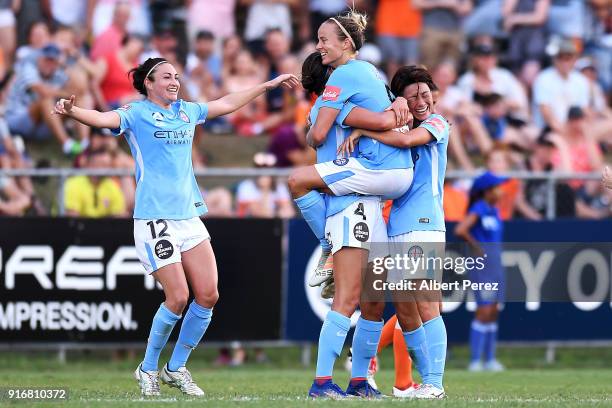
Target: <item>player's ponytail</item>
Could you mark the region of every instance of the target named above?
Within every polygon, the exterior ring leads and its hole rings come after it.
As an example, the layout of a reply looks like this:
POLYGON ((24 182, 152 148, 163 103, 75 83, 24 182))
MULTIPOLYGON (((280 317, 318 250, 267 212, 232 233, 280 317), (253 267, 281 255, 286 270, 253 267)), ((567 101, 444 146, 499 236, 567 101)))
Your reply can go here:
POLYGON ((141 94, 145 96, 148 96, 146 88, 144 82, 147 78, 151 81, 153 81, 153 75, 159 65, 168 62, 163 58, 149 58, 143 63, 132 69, 128 72, 128 76, 132 76, 133 87, 141 94))
POLYGON ((331 73, 330 68, 322 64, 322 58, 320 53, 317 51, 310 54, 304 61, 301 72, 301 82, 303 87, 307 92, 312 93, 318 96, 322 94, 326 83, 331 73))
POLYGON ((355 51, 358 51, 363 45, 365 41, 365 31, 367 27, 367 18, 365 15, 360 13, 355 10, 352 10, 344 15, 339 15, 329 19, 326 21, 335 25, 338 36, 340 40, 349 39, 355 51))

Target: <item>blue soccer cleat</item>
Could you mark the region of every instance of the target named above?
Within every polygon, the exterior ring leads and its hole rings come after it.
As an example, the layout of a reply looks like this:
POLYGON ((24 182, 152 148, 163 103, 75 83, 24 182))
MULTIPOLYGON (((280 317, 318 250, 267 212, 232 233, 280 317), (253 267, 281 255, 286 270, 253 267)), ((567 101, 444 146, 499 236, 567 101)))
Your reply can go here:
POLYGON ((309 391, 308 396, 312 398, 321 398, 338 399, 342 399, 347 398, 347 395, 337 384, 333 383, 331 379, 329 379, 319 385, 316 379, 313 383, 309 391))
POLYGON ((382 393, 376 389, 372 387, 366 379, 360 381, 350 382, 345 394, 349 395, 364 398, 378 399, 383 398, 382 393))

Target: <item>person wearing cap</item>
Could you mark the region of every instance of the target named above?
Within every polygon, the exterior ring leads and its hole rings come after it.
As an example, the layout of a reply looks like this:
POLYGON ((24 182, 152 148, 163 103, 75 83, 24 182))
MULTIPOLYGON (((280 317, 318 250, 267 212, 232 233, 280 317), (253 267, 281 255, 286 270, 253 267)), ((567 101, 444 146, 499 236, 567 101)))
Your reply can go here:
POLYGON ((468 212, 464 220, 455 227, 455 235, 464 240, 469 244, 475 257, 484 257, 484 268, 479 270, 475 268, 469 271, 469 279, 473 282, 485 284, 489 284, 498 290, 475 290, 474 294, 477 302, 477 309, 471 325, 470 340, 471 360, 467 370, 474 371, 501 371, 505 368, 496 358, 498 304, 503 300, 504 272, 501 262, 503 231, 503 224, 495 204, 500 196, 499 186, 508 179, 497 176, 490 172, 486 172, 474 180, 470 193, 470 202, 468 212), (480 360, 484 354, 484 364, 480 360))
POLYGON ((575 69, 581 72, 587 79, 589 83, 589 91, 590 95, 589 100, 589 108, 595 112, 599 117, 603 118, 612 119, 612 110, 608 105, 605 93, 599 81, 600 80, 594 59, 590 57, 583 57, 578 59, 575 65, 575 69))
POLYGON ((61 118, 51 114, 56 98, 74 93, 80 94, 74 89, 67 89, 68 77, 60 67, 61 51, 57 45, 49 43, 40 50, 36 59, 32 61, 24 62, 15 73, 15 77, 9 90, 6 117, 11 134, 20 134, 27 139, 44 139, 54 136, 59 142, 65 154, 78 154, 86 147, 87 143, 85 139, 80 142, 71 139, 64 127, 61 118))
POLYGON ((553 58, 553 65, 539 73, 533 84, 533 115, 536 125, 541 128, 548 126, 558 132, 562 132, 563 125, 567 120, 567 116, 570 107, 577 106, 586 109, 589 104, 589 86, 587 78, 582 74, 574 70, 578 52, 575 44, 569 39, 550 43, 546 50, 553 58))
POLYGON ((497 66, 498 61, 496 49, 489 38, 483 38, 481 41, 473 45, 470 52, 471 58, 471 69, 461 76, 456 84, 468 100, 473 101, 478 100, 479 96, 488 95, 494 93, 501 95, 512 116, 520 118, 528 118, 528 102, 526 94, 522 86, 516 77, 509 70, 497 66))

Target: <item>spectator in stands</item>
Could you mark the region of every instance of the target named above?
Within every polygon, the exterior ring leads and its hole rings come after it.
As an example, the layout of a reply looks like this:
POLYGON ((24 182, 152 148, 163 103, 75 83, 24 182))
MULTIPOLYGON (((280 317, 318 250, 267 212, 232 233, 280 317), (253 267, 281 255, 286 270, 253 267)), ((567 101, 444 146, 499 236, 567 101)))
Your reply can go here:
POLYGON ((546 40, 546 31, 545 24, 549 13, 550 0, 504 0, 503 11, 503 23, 504 29, 508 34, 509 39, 508 60, 514 72, 518 73, 525 64, 535 65, 535 69, 539 69, 539 66, 545 54, 546 40))
MULTIPOLYGON (((524 187, 521 181, 517 179, 510 179, 499 186, 500 196, 496 206, 499 210, 500 216, 503 221, 513 218, 516 210, 522 216, 528 219, 535 220, 539 220, 543 217, 526 201, 524 193, 524 187)), ((486 160, 487 170, 494 174, 500 174, 511 170, 509 154, 507 149, 500 147, 496 147, 487 155, 486 160)))
POLYGON ((465 18, 463 22, 463 29, 464 33, 469 39, 477 36, 484 35, 496 38, 503 38, 505 35, 502 29, 502 10, 504 0, 475 0, 473 10, 465 18))
POLYGON ((612 190, 603 188, 605 187, 597 180, 587 180, 578 190, 576 194, 576 214, 579 218, 596 219, 602 219, 612 216, 612 190))
POLYGON ((559 37, 571 39, 575 45, 581 45, 585 32, 585 26, 582 21, 585 15, 586 7, 586 0, 551 0, 551 4, 549 10, 546 28, 550 37, 559 37))
POLYGON ((84 30, 85 37, 88 37, 91 33, 93 12, 96 1, 92 0, 75 1, 73 0, 47 0, 49 3, 52 22, 54 26, 59 26, 70 27, 76 30, 84 30))
POLYGON ((606 166, 602 172, 602 183, 606 188, 611 189, 612 189, 612 169, 608 166, 606 166))
POLYGON ((193 40, 199 32, 204 31, 210 32, 216 38, 223 40, 235 34, 234 14, 236 5, 236 0, 187 0, 188 12, 188 27, 189 39, 193 40))
MULTIPOLYGON (((547 128, 541 134, 535 142, 528 157, 525 159, 524 169, 531 172, 549 172, 553 170, 553 157, 556 151, 561 151, 562 156, 566 156, 570 153, 566 151, 567 145, 562 141, 560 136, 553 133, 547 128)), ((538 179, 525 181, 525 196, 528 203, 532 207, 542 216, 546 216, 548 205, 548 194, 549 184, 547 180, 538 179)), ((563 182, 557 182, 555 185, 555 217, 575 217, 575 194, 568 184, 563 182)), ((560 167, 556 170, 567 172, 570 168, 560 167)))
MULTIPOLYGON (((59 47, 62 52, 61 63, 62 68, 68 77, 67 88, 72 89, 79 95, 80 103, 86 107, 93 108, 95 103, 92 88, 96 86, 95 81, 99 70, 95 63, 88 57, 82 44, 79 43, 78 36, 72 27, 58 27, 53 35, 53 42, 59 47)), ((88 140, 91 133, 90 127, 77 123, 76 128, 80 140, 88 140)))
POLYGON ((233 199, 232 194, 226 187, 215 187, 208 191, 203 191, 203 196, 208 209, 207 216, 216 217, 233 217, 236 215, 233 208, 233 199))
MULTIPOLYGON (((112 14, 112 22, 103 30, 96 28, 96 24, 101 24, 99 14, 94 14, 94 33, 95 37, 90 55, 95 60, 107 54, 116 52, 120 48, 122 40, 128 32, 128 22, 130 21, 131 11, 130 4, 126 1, 120 1, 115 4, 112 14)), ((96 5, 96 13, 102 13, 99 10, 100 5, 96 5)), ((104 7, 108 7, 108 1, 105 1, 104 7)))
POLYGON ((458 86, 469 100, 479 102, 480 97, 494 93, 501 95, 512 116, 526 120, 528 117, 528 103, 526 94, 520 83, 516 78, 509 70, 497 66, 497 55, 491 38, 483 37, 471 48, 471 69, 460 77, 457 84, 458 86))
MULTIPOLYGON (((344 11, 347 10, 347 0, 310 0, 308 3, 308 12, 304 14, 308 17, 301 20, 304 24, 301 29, 301 37, 302 41, 316 41, 318 28, 327 20, 331 17, 339 15, 344 11)), ((358 0, 354 2, 357 8, 361 7, 361 2, 358 0)))
POLYGON ((291 7, 298 5, 298 0, 240 0, 241 4, 248 6, 247 16, 244 37, 253 53, 257 55, 263 51, 263 44, 267 41, 266 37, 269 30, 274 29, 278 29, 287 38, 292 38, 291 14, 291 7))
POLYGON ((15 12, 19 4, 19 0, 5 0, 0 2, 0 80, 4 78, 11 66, 12 68, 14 54, 16 47, 16 27, 15 12))
MULTIPOLYGON (((285 182, 271 176, 259 176, 255 180, 249 179, 242 181, 238 186, 236 196, 238 216, 244 217, 247 216, 268 218, 269 217, 292 218, 295 214, 295 212, 291 198, 285 182)), ((254 164, 256 168, 273 168, 276 164, 276 160, 275 156, 269 153, 256 153, 253 159, 254 164)))
MULTIPOLYGON (((257 67, 251 54, 248 50, 242 50, 238 55, 231 68, 230 74, 226 79, 223 85, 223 93, 229 93, 236 92, 251 88, 259 83, 264 81, 261 71, 257 67)), ((266 113, 266 99, 264 94, 252 101, 238 111, 226 116, 232 124, 239 135, 246 136, 250 136, 257 135, 263 132, 264 128, 261 122, 265 119, 266 113)))
POLYGON ((599 75, 599 80, 606 91, 612 91, 612 9, 608 0, 589 0, 589 12, 584 23, 587 32, 585 38, 585 53, 593 56, 595 61, 595 67, 599 75))
POLYGON ((50 24, 51 14, 48 6, 48 2, 42 2, 39 0, 20 0, 15 14, 17 21, 16 27, 17 29, 17 44, 21 45, 27 42, 29 29, 35 22, 42 21, 50 24))
MULTIPOLYGON (((449 156, 456 161, 456 165, 461 169, 466 170, 473 170, 474 168, 472 161, 468 155, 462 137, 462 127, 458 123, 459 118, 463 123, 464 127, 468 127, 471 124, 475 124, 479 128, 468 130, 471 133, 477 135, 484 135, 486 145, 483 147, 485 152, 493 146, 482 126, 478 124, 478 110, 474 104, 470 102, 466 96, 454 84, 457 77, 454 61, 446 60, 441 63, 433 70, 432 75, 434 82, 439 89, 434 94, 434 101, 436 108, 436 112, 444 116, 449 122, 454 124, 451 128, 451 136, 449 139, 449 156), (468 120, 463 119, 468 116, 468 120)), ((465 214, 464 210, 461 214, 465 214)), ((448 163, 452 166, 453 163, 448 163)))
POLYGON ((413 0, 380 0, 376 12, 376 28, 377 42, 382 52, 383 59, 387 65, 386 69, 387 77, 390 79, 401 65, 411 65, 416 64, 419 59, 419 38, 422 29, 421 12, 412 5, 413 0))
POLYGON ((144 44, 143 39, 137 36, 128 34, 122 40, 120 49, 114 53, 109 53, 102 56, 97 60, 98 70, 98 76, 100 83, 100 88, 106 103, 110 109, 115 109, 131 101, 141 99, 140 95, 134 91, 131 80, 128 76, 128 71, 138 65, 140 56, 144 48, 144 44))
POLYGON ((17 72, 9 92, 6 116, 11 133, 20 135, 30 139, 42 139, 54 136, 60 144, 64 153, 69 154, 77 154, 85 148, 88 142, 85 138, 78 142, 70 138, 62 123, 62 119, 58 116, 51 113, 56 99, 60 97, 73 94, 83 96, 84 92, 82 89, 71 89, 66 86, 68 79, 66 74, 60 67, 61 50, 54 44, 47 44, 40 52, 39 56, 35 61, 22 64, 17 72))
POLYGON ((220 86, 222 85, 222 61, 219 55, 215 54, 215 38, 213 33, 209 31, 198 31, 195 41, 193 52, 188 55, 185 69, 186 74, 198 89, 197 92, 191 94, 201 100, 214 100, 221 96, 220 86))
POLYGON ((233 64, 239 52, 243 49, 243 45, 241 37, 237 35, 233 35, 223 40, 222 53, 222 83, 226 79, 233 64))
POLYGON ((37 57, 40 50, 46 45, 51 42, 51 35, 49 25, 43 21, 37 21, 30 26, 27 33, 27 44, 21 46, 16 50, 15 66, 18 67, 22 63, 26 61, 34 61, 37 57))
MULTIPOLYGON (((25 176, 12 178, 13 177, 0 176, 0 214, 9 215, 22 215, 25 211, 35 199, 34 194, 34 190, 30 178, 25 176)), ((15 141, 10 133, 4 118, 0 118, 0 169, 4 170, 28 168, 28 164, 24 158, 15 141)))
MULTIPOLYGON (((562 141, 568 146, 564 150, 570 153, 564 158, 561 152, 557 152, 553 158, 553 162, 557 168, 565 169, 569 167, 570 172, 579 173, 587 173, 595 171, 600 171, 603 167, 603 154, 594 133, 590 129, 591 125, 587 125, 585 110, 576 106, 569 109, 567 116, 567 122, 564 126, 561 133, 562 141)), ((583 185, 583 182, 579 180, 574 180, 569 183, 572 188, 577 189, 583 185)))
POLYGON ((589 83, 589 100, 588 109, 596 115, 596 117, 603 119, 612 119, 612 110, 608 105, 604 91, 599 82, 599 77, 595 62, 592 57, 582 57, 576 63, 575 68, 581 72, 587 79, 589 83))
MULTIPOLYGON (((104 217, 124 217, 128 215, 126 209, 124 196, 118 184, 111 177, 101 176, 75 176, 70 178, 66 181, 64 197, 65 208, 67 216, 82 217, 91 217, 95 218, 104 217)), ((110 169, 112 164, 112 158, 109 152, 102 147, 101 149, 93 150, 87 155, 86 166, 89 169, 110 169)))
POLYGON ((589 104, 589 86, 586 77, 574 69, 578 53, 575 44, 569 40, 564 40, 559 43, 551 43, 548 50, 553 57, 553 65, 540 73, 535 80, 533 87, 533 116, 536 123, 540 128, 548 126, 558 133, 562 133, 570 107, 575 106, 585 109, 589 104))
MULTIPOLYGON (((94 38, 100 36, 110 26, 116 23, 117 14, 116 16, 117 9, 121 8, 124 16, 127 8, 129 13, 124 25, 131 34, 137 34, 146 37, 151 34, 151 25, 148 0, 97 0, 93 12, 93 24, 92 29, 94 38)), ((118 45, 123 35, 115 38, 116 42, 115 45, 118 45)))
POLYGON ((472 11, 472 0, 412 0, 412 5, 416 8, 421 10, 423 14, 423 30, 421 40, 421 47, 422 63, 428 67, 434 67, 446 58, 451 58, 455 60, 460 60, 460 48, 463 42, 464 38, 461 28, 461 19, 472 11))

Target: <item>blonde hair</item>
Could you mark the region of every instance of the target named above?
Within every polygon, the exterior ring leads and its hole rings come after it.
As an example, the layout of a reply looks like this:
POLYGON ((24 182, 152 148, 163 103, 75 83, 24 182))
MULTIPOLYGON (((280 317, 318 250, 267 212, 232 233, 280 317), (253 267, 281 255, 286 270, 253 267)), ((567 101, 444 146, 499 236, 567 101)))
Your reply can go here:
POLYGON ((341 40, 348 39, 355 50, 358 51, 363 45, 365 41, 365 31, 367 27, 367 16, 353 9, 346 14, 337 16, 329 19, 326 21, 333 23, 337 28, 337 32, 338 36, 341 40))

